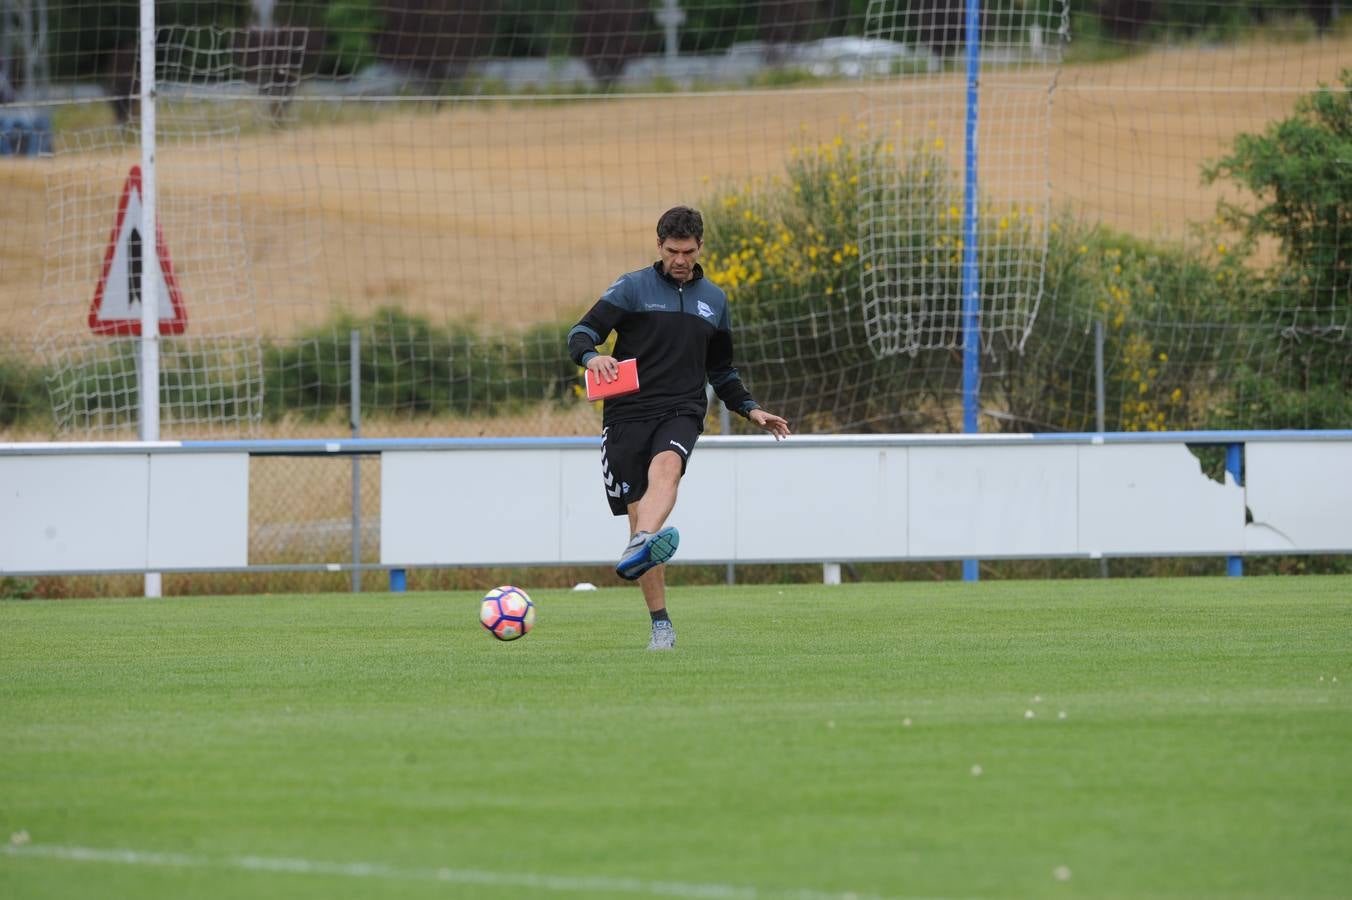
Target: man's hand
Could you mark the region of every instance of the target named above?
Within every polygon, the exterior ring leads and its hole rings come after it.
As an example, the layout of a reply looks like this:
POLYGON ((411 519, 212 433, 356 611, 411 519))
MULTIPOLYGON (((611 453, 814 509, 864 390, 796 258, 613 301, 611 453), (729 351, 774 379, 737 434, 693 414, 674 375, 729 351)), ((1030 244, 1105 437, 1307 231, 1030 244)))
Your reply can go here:
POLYGON ((609 383, 615 381, 618 376, 617 360, 612 356, 598 355, 589 359, 586 364, 586 368, 595 374, 598 381, 609 383))
POLYGON ((783 418, 762 409, 758 408, 750 411, 748 415, 749 420, 762 429, 773 434, 776 440, 787 438, 791 434, 788 422, 783 418))

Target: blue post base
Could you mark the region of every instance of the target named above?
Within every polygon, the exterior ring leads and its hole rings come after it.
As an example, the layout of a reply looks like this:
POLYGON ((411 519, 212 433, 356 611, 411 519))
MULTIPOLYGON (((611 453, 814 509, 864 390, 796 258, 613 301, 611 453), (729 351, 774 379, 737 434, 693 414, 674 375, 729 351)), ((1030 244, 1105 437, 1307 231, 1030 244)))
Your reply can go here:
POLYGON ((970 582, 979 581, 979 560, 964 560, 962 566, 963 580, 970 582))
POLYGON ((389 572, 389 583, 391 592, 406 592, 406 570, 402 569, 391 569, 389 572))
MULTIPOLYGON (((1227 444, 1225 466, 1227 471, 1231 476, 1236 484, 1242 486, 1244 482, 1243 471, 1243 445, 1238 442, 1227 444)), ((1243 559, 1239 556, 1228 556, 1227 561, 1227 575, 1233 577, 1241 577, 1243 573, 1243 559)))

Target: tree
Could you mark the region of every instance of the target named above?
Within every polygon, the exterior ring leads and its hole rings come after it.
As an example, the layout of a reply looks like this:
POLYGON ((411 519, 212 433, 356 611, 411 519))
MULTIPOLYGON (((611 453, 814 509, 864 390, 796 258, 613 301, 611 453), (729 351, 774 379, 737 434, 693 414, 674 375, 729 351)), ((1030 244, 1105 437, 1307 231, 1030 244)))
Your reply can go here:
POLYGON ((828 13, 821 0, 785 0, 774 5, 764 4, 758 8, 758 25, 762 40, 771 45, 792 43, 812 39, 819 36, 816 32, 824 27, 828 13))
POLYGON ((346 75, 358 72, 376 60, 376 38, 383 24, 382 10, 374 0, 335 0, 324 9, 322 23, 326 37, 323 47, 324 73, 330 75, 346 75))
MULTIPOLYGON (((927 45, 936 56, 947 58, 966 52, 966 0, 916 0, 911 5, 908 15, 912 17, 917 31, 915 38, 920 43, 927 45)), ((989 16, 989 10, 983 9, 983 16, 989 16)))
POLYGON ((604 86, 609 88, 621 74, 626 62, 654 48, 656 35, 653 13, 647 0, 579 0, 574 21, 574 52, 584 60, 592 74, 604 86))
POLYGON ((1104 0, 1099 9, 1100 23, 1104 34, 1115 39, 1134 41, 1146 30, 1154 18, 1155 8, 1154 0, 1104 0))
POLYGON ((1296 102, 1295 115, 1269 126, 1262 135, 1241 134, 1234 140, 1234 152, 1204 170, 1204 179, 1209 185, 1221 177, 1234 179, 1258 197, 1261 204, 1254 210, 1223 202, 1220 209, 1222 220, 1238 228, 1249 241, 1266 236, 1279 240, 1286 263, 1305 277, 1317 303, 1321 297, 1346 305, 1352 286, 1352 67, 1339 74, 1345 89, 1333 90, 1326 86, 1296 102))
POLYGON ((470 61, 486 55, 493 42, 493 10, 487 0, 392 0, 383 6, 383 28, 377 42, 379 57, 396 67, 434 81, 458 77, 470 61))
POLYGON ((1202 171, 1208 185, 1221 178, 1233 179, 1258 198, 1252 206, 1222 202, 1218 210, 1220 222, 1239 231, 1246 249, 1262 238, 1277 239, 1282 257, 1263 274, 1263 300, 1249 315, 1251 327, 1276 336, 1278 353, 1240 376, 1250 382, 1247 394, 1259 398, 1246 409, 1229 411, 1237 419, 1260 422, 1263 427, 1348 427, 1352 422, 1352 258, 1352 68, 1340 73, 1343 89, 1325 87, 1298 100, 1293 116, 1270 125, 1261 135, 1241 134, 1235 140, 1232 153, 1202 171))

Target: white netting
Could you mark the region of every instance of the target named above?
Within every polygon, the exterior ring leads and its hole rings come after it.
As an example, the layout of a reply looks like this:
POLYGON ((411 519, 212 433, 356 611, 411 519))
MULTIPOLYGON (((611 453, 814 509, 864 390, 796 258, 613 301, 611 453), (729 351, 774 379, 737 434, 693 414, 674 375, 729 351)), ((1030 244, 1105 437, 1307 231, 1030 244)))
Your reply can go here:
POLYGON ((161 134, 159 157, 175 175, 161 181, 158 207, 163 241, 159 265, 151 260, 150 240, 139 220, 139 191, 132 171, 139 168, 139 135, 127 128, 113 127, 62 135, 47 176, 43 283, 32 313, 35 346, 47 365, 55 420, 62 429, 95 432, 134 429, 138 415, 138 380, 139 280, 161 271, 161 418, 166 427, 228 426, 240 431, 261 416, 262 366, 253 271, 248 259, 241 216, 237 130, 161 134), (181 297, 180 311, 166 290, 171 283, 181 297), (129 265, 122 265, 129 234, 133 242, 129 265))
POLYGON ((861 290, 869 345, 876 357, 963 346, 963 255, 972 233, 976 236, 975 289, 979 290, 981 333, 986 349, 997 335, 1009 346, 1020 347, 1033 322, 1041 296, 1050 200, 1048 161, 1051 97, 1068 25, 1068 8, 1064 2, 1033 4, 981 17, 977 88, 969 84, 965 19, 961 7, 953 4, 910 4, 876 0, 869 5, 865 30, 869 38, 914 49, 912 56, 898 61, 908 77, 885 77, 868 95, 864 119, 898 148, 897 165, 867 167, 860 216, 863 270, 861 290), (975 220, 971 234, 966 229, 965 187, 968 108, 975 101, 976 178, 982 202, 971 210, 975 220))
MULTIPOLYGON (((757 397, 807 430, 958 430, 962 301, 966 4, 955 0, 678 0, 519 0, 188 3, 159 5, 160 216, 190 324, 165 340, 164 436, 243 428, 281 435, 335 431, 347 424, 350 331, 360 332, 365 429, 389 434, 594 433, 599 413, 580 399, 562 335, 616 275, 652 261, 655 220, 666 207, 689 202, 706 212, 705 269, 731 296, 740 366, 757 397)), ((1318 115, 1297 108, 1324 83, 1337 116, 1352 37, 1336 10, 1292 2, 1105 3, 1073 10, 1062 0, 982 4, 976 269, 981 284, 982 427, 1026 430, 1095 428, 1094 328, 1105 330, 1106 428, 1349 425, 1349 319, 1345 167, 1301 168, 1282 196, 1308 194, 1311 228, 1284 235, 1222 210, 1221 200, 1254 212, 1274 191, 1243 186, 1240 163, 1203 178, 1247 136, 1318 115)), ((123 183, 137 161, 136 18, 134 5, 62 0, 8 5, 0 51, 0 427, 64 433, 129 431, 135 422, 134 355, 128 338, 91 334, 87 320, 123 183), (48 13, 47 38, 37 41, 37 18, 16 10, 48 13)))

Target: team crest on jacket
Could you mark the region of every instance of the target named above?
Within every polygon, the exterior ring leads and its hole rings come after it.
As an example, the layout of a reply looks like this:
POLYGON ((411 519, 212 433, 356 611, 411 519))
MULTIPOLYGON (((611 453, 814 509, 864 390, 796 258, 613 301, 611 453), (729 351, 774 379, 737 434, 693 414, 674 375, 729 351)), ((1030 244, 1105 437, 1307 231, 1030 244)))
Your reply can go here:
POLYGON ((714 318, 714 313, 710 306, 703 301, 698 301, 697 306, 698 313, 705 318, 712 319, 714 318))

